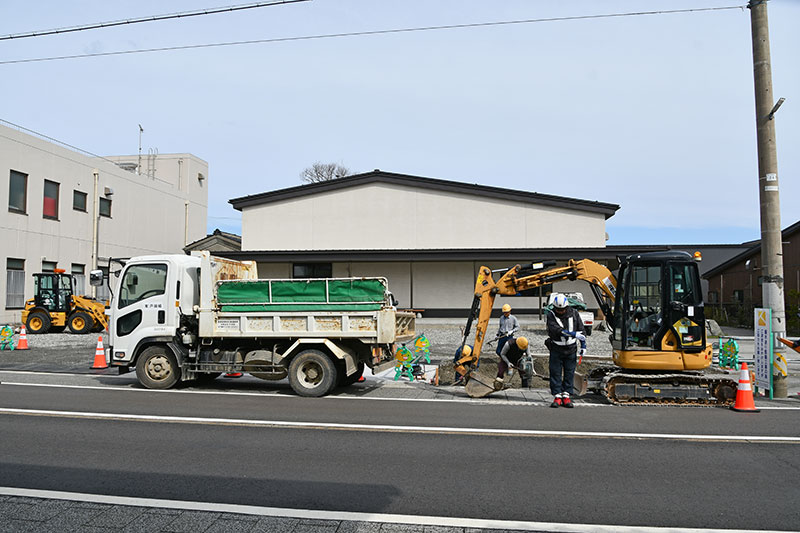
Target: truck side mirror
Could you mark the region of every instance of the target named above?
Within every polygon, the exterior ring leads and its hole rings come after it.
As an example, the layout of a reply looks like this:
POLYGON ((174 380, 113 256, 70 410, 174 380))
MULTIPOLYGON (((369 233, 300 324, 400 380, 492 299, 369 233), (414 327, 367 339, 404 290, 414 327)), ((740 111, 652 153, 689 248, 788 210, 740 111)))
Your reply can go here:
POLYGON ((102 286, 104 282, 104 278, 102 270, 91 270, 90 273, 90 285, 95 286, 102 286))

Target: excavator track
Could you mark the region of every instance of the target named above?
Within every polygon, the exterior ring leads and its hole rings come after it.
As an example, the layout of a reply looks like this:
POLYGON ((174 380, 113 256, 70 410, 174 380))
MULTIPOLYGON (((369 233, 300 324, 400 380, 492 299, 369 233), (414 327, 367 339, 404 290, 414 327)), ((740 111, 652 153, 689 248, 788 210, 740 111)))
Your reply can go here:
POLYGON ((599 385, 600 393, 615 405, 708 406, 733 406, 738 383, 727 374, 715 374, 689 371, 678 373, 641 373, 626 371, 617 368, 604 375, 599 385))

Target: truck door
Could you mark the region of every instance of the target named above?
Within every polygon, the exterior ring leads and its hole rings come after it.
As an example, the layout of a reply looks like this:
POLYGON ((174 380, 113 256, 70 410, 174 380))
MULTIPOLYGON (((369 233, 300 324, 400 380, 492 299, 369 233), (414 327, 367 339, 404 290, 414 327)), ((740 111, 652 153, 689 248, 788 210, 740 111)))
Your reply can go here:
POLYGON ((168 263, 154 262, 152 263, 128 265, 118 286, 119 295, 114 311, 113 329, 109 328, 113 336, 114 358, 129 360, 138 341, 145 337, 171 335, 175 332, 174 313, 169 313, 168 263))

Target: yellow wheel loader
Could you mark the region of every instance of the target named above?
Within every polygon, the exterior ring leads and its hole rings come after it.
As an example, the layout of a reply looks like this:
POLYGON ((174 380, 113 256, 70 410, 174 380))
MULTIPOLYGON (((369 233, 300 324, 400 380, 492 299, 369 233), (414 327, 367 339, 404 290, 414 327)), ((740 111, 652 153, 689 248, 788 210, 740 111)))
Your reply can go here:
POLYGON ((35 287, 34 298, 27 300, 22 315, 22 321, 25 325, 28 333, 35 334, 54 332, 62 332, 67 326, 73 333, 82 334, 101 331, 107 327, 107 318, 105 314, 105 303, 87 297, 74 295, 74 278, 60 269, 53 272, 34 274, 35 287))
POLYGON ((457 362, 456 371, 467 379, 466 390, 471 397, 486 396, 495 390, 476 374, 476 379, 469 379, 477 365, 495 298, 499 295, 514 295, 526 290, 562 280, 582 280, 588 283, 611 329, 612 365, 597 368, 579 384, 576 377, 576 388, 596 390, 614 403, 639 404, 644 403, 726 405, 733 403, 738 383, 726 374, 706 372, 712 361, 712 347, 707 342, 701 286, 697 265, 690 253, 673 251, 636 254, 620 259, 619 280, 604 266, 587 259, 570 261, 563 268, 538 262, 503 270, 504 274, 495 282, 492 270, 484 266, 480 268, 475 287, 473 306, 466 326, 462 346, 467 342, 473 320, 478 319, 472 353, 457 362))

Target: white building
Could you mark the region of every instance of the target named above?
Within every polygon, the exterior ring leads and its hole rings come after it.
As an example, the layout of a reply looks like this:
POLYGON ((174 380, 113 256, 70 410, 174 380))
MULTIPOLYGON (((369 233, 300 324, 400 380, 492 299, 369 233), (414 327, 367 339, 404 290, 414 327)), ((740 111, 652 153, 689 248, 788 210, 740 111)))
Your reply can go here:
POLYGON ((18 322, 25 299, 33 297, 33 273, 59 268, 76 275, 79 294, 92 292, 86 281, 89 271, 97 266, 108 268, 109 258, 124 258, 144 254, 180 253, 186 244, 205 236, 208 198, 208 163, 190 154, 143 155, 140 174, 138 155, 101 158, 48 140, 34 134, 0 124, 0 176, 7 183, 0 187, 0 201, 9 207, 0 214, 0 240, 3 244, 5 276, 0 277, 5 300, 0 323, 18 322))
MULTIPOLYGON (((473 287, 480 265, 498 269, 533 261, 589 258, 613 263, 619 250, 606 246, 605 221, 619 209, 618 205, 501 188, 377 171, 229 200, 242 214, 242 251, 223 254, 228 257, 257 260, 261 278, 385 276, 401 307, 424 310, 425 316, 464 316, 472 304, 473 287)), ((511 303, 519 313, 537 312, 541 304, 537 293, 514 297, 511 303)), ((555 290, 581 290, 591 300, 584 283, 562 281, 555 290)), ((541 296, 554 289, 546 287, 541 296)))

